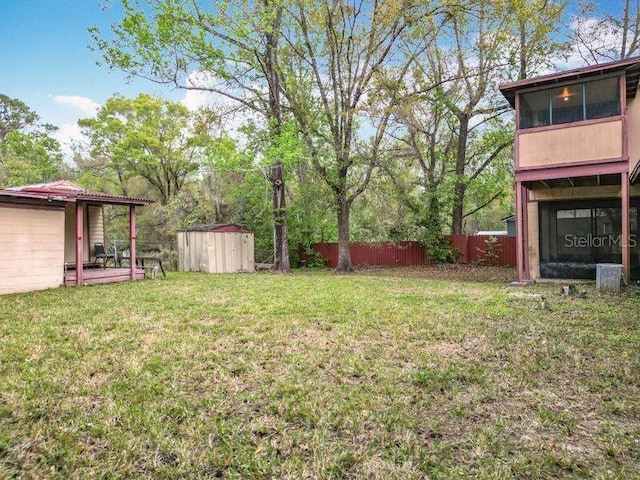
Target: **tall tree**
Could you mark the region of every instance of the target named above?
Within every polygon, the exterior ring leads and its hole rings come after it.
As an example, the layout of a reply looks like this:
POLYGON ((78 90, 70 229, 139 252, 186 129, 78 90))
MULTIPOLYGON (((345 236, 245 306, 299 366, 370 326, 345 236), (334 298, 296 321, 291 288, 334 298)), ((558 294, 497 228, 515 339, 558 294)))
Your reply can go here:
POLYGON ((491 0, 448 6, 449 22, 437 29, 437 38, 412 69, 411 77, 393 113, 395 147, 394 155, 413 166, 410 170, 416 173, 414 182, 408 182, 407 176, 392 165, 386 170, 397 186, 397 192, 414 214, 415 221, 422 225, 423 239, 438 242, 442 221, 433 221, 447 209, 450 213, 444 217, 454 233, 462 233, 465 221, 496 201, 509 195, 508 169, 512 127, 501 117, 510 111, 497 92, 497 85, 502 81, 525 77, 545 66, 563 47, 555 38, 565 3, 551 0, 527 2, 520 0, 491 0))
MULTIPOLYGON (((121 0, 124 11, 124 18, 112 27, 112 34, 108 41, 96 26, 91 30, 96 46, 102 52, 104 61, 110 68, 118 68, 132 75, 180 88, 215 93, 232 100, 238 105, 262 116, 268 128, 271 146, 277 146, 280 141, 283 118, 279 69, 280 41, 285 3, 281 0, 207 2, 170 0, 143 0, 139 2, 121 0)), ((279 271, 290 272, 289 258, 281 257, 279 253, 287 251, 284 245, 288 241, 286 217, 281 210, 273 210, 276 259, 274 264, 279 271)), ((280 158, 266 158, 266 162, 279 162, 280 158)))
POLYGON ((443 99, 449 94, 447 89, 456 87, 455 81, 445 60, 446 55, 445 51, 434 47, 421 60, 414 69, 403 100, 394 108, 393 115, 394 128, 393 135, 395 142, 393 154, 399 161, 386 166, 385 171, 394 183, 397 197, 411 210, 415 227, 419 232, 417 238, 431 248, 441 243, 444 233, 442 229, 442 210, 452 203, 447 181, 451 174, 454 155, 457 144, 455 130, 456 118, 449 105, 443 99), (415 93, 415 85, 419 86, 419 91, 415 93), (425 85, 433 87, 426 90, 425 85), (412 173, 407 177, 406 172, 412 173))
POLYGON ((50 181, 56 179, 63 167, 62 156, 59 143, 52 136, 55 126, 38 124, 39 116, 22 101, 0 94, 0 187, 50 181))
POLYGON ((166 205, 180 190, 189 176, 197 172, 204 159, 206 148, 213 143, 211 113, 204 111, 192 114, 184 105, 143 94, 132 100, 118 95, 109 99, 94 118, 80 119, 79 123, 84 133, 90 138, 92 157, 105 159, 105 166, 118 174, 136 175, 144 178, 153 189, 161 204, 166 205))
MULTIPOLYGON (((425 28, 426 20, 437 14, 438 8, 428 2, 408 0, 369 3, 362 0, 298 0, 288 9, 292 19, 291 28, 286 30, 287 52, 286 81, 282 88, 309 150, 314 168, 332 192, 338 223, 339 253, 337 271, 347 272, 352 270, 349 248, 350 234, 350 208, 355 199, 365 191, 380 157, 391 112, 389 105, 381 101, 375 106, 375 116, 369 115, 370 99, 375 87, 391 78, 390 84, 382 87, 392 90, 401 85, 411 68, 429 44, 431 33, 425 28)), ((389 102, 394 103, 393 96, 386 96, 389 102)))
MULTIPOLYGON (((446 72, 438 95, 431 95, 427 100, 432 105, 443 104, 453 116, 453 120, 448 116, 447 124, 455 143, 451 164, 453 192, 451 210, 451 233, 456 234, 463 233, 465 219, 510 193, 505 187, 504 174, 513 141, 512 127, 501 117, 510 110, 498 93, 498 83, 509 79, 524 78, 549 64, 549 60, 562 51, 564 45, 556 40, 565 5, 563 0, 524 1, 520 0, 469 1, 464 7, 457 6, 449 8, 451 21, 439 31, 437 44, 426 55, 430 70, 446 72), (495 181, 485 181, 488 175, 495 181), (447 83, 446 78, 455 79, 447 83)), ((451 146, 451 141, 447 140, 445 145, 451 146)))
POLYGON ((29 127, 35 126, 39 119, 38 115, 33 111, 23 102, 17 99, 13 99, 0 93, 0 143, 5 142, 7 134, 13 131, 19 131, 29 127))
POLYGON ((456 144, 453 163, 454 183, 453 201, 451 219, 451 234, 463 233, 465 197, 470 182, 476 178, 506 149, 512 145, 512 139, 508 136, 502 136, 497 143, 481 142, 484 148, 471 148, 472 143, 488 134, 493 136, 492 127, 498 117, 509 109, 496 98, 497 86, 504 63, 501 53, 509 39, 505 34, 506 20, 498 16, 495 8, 496 4, 483 1, 470 2, 468 9, 458 9, 452 13, 451 34, 453 44, 450 57, 454 59, 451 65, 457 79, 456 83, 442 99, 456 118, 455 130, 456 144))
POLYGON ((513 32, 507 36, 513 39, 509 44, 505 45, 509 53, 511 64, 511 78, 521 80, 529 77, 538 73, 543 69, 553 67, 555 61, 568 52, 569 44, 564 40, 561 31, 567 7, 567 0, 506 0, 503 6, 508 20, 508 28, 513 32))

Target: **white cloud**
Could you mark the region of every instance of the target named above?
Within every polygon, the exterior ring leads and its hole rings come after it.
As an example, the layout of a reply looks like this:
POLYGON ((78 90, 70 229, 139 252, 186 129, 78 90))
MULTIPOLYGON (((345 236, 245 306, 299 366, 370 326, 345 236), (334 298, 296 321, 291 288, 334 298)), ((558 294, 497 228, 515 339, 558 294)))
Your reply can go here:
POLYGON ((69 163, 71 163, 75 154, 82 152, 86 153, 88 150, 88 139, 83 134, 80 127, 77 123, 66 123, 61 125, 58 130, 54 132, 52 136, 60 143, 61 149, 65 159, 69 163))
MULTIPOLYGON (((257 113, 244 107, 237 101, 225 95, 207 90, 194 90, 187 89, 184 98, 181 103, 186 106, 189 110, 194 111, 202 107, 208 107, 222 116, 222 128, 233 136, 242 143, 244 139, 239 129, 250 120, 259 123, 263 120, 257 113)), ((215 77, 211 72, 201 71, 194 71, 189 74, 186 83, 187 87, 192 87, 205 89, 210 88, 214 88, 220 91, 228 91, 232 96, 243 97, 243 92, 230 90, 228 86, 215 77)))
POLYGON ((60 143, 61 150, 67 163, 71 164, 76 153, 88 154, 88 139, 83 135, 80 127, 77 122, 80 118, 87 117, 95 117, 101 105, 89 98, 77 95, 48 95, 56 105, 69 108, 56 108, 58 130, 55 131, 52 136, 60 143))
MULTIPOLYGON (((211 107, 216 104, 219 103, 222 97, 223 101, 228 99, 224 96, 205 90, 186 90, 185 97, 182 102, 189 110, 194 111, 201 107, 211 107)), ((210 72, 194 71, 187 78, 186 83, 187 87, 203 88, 214 87, 216 86, 216 79, 210 72)))
POLYGON ((562 65, 563 69, 577 68, 592 64, 606 62, 613 60, 617 57, 618 51, 622 42, 622 31, 608 19, 604 19, 591 17, 576 17, 571 22, 569 27, 572 31, 575 38, 570 52, 565 64, 562 65))
POLYGON ((56 95, 52 97, 54 101, 58 104, 68 106, 80 111, 87 115, 95 115, 100 107, 100 105, 94 101, 89 98, 76 95, 56 95))
POLYGON ((194 90, 187 90, 184 98, 182 102, 190 111, 194 111, 201 107, 211 107, 215 102, 215 95, 210 92, 194 90))

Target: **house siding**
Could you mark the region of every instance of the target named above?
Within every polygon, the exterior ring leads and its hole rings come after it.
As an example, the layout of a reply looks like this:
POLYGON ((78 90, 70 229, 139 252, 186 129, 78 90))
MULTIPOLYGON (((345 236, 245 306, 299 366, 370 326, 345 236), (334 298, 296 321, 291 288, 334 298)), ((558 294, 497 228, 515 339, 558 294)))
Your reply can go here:
POLYGON ((87 218, 88 232, 88 236, 87 240, 89 243, 89 251, 93 256, 93 245, 96 243, 103 243, 107 247, 105 243, 104 221, 103 214, 103 206, 89 206, 87 209, 88 220, 87 218))
POLYGON ((540 279, 540 259, 539 223, 538 202, 529 202, 527 206, 528 224, 528 246, 530 279, 535 280, 540 279))
POLYGON ((640 161, 640 98, 635 98, 633 99, 628 99, 627 107, 628 123, 628 127, 629 133, 628 137, 629 147, 629 170, 631 173, 640 161))
MULTIPOLYGON (((530 201, 544 201, 567 200, 579 200, 605 198, 621 198, 621 185, 614 185, 612 186, 590 187, 539 189, 530 191, 530 201)), ((640 196, 640 185, 633 185, 630 189, 630 197, 640 196)))
POLYGON ((65 232, 64 210, 55 210, 35 209, 0 206, 0 294, 23 292, 57 287, 63 284, 64 259, 63 254, 65 232))
POLYGON ((622 120, 613 121, 606 120, 601 123, 593 123, 585 125, 567 126, 557 126, 543 131, 529 132, 525 130, 518 133, 519 156, 519 167, 546 166, 576 162, 621 158, 623 154, 622 140, 623 136, 622 120))

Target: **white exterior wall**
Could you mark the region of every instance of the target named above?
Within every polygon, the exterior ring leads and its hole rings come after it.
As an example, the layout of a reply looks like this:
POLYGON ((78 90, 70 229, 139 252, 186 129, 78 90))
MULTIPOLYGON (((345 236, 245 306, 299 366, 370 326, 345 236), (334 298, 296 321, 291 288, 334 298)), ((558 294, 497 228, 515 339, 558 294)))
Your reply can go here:
POLYGON ((0 294, 13 293, 58 287, 63 284, 64 264, 65 211, 0 206, 0 294))
POLYGON ((178 232, 179 271, 201 271, 211 273, 226 273, 249 272, 255 270, 254 257, 254 237, 252 233, 221 232, 213 232, 191 231, 191 232, 178 232))

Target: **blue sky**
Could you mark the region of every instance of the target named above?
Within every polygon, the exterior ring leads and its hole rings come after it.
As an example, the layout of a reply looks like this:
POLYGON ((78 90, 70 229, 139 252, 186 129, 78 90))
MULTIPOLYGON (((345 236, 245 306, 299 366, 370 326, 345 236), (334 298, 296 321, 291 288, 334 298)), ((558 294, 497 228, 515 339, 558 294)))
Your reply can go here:
POLYGON ((128 84, 124 74, 116 71, 110 72, 107 67, 95 65, 100 55, 89 50, 90 38, 87 28, 96 24, 104 31, 108 31, 110 25, 118 20, 120 13, 116 3, 105 11, 100 6, 100 0, 0 0, 0 93, 22 100, 41 117, 41 121, 69 130, 80 118, 90 116, 92 107, 102 104, 116 91, 130 97, 142 92, 154 93, 179 100, 184 97, 184 92, 171 91, 168 87, 137 79, 128 84))
MULTIPOLYGON (((0 0, 0 92, 10 97, 20 99, 40 115, 42 122, 51 123, 61 128, 58 138, 72 137, 78 134, 77 119, 91 115, 95 109, 116 92, 132 97, 143 91, 178 100, 185 99, 185 92, 172 90, 168 87, 137 79, 128 84, 125 75, 117 71, 111 72, 105 67, 96 65, 100 55, 88 49, 91 40, 87 29, 93 25, 99 26, 103 32, 108 32, 111 24, 117 22, 121 15, 117 0, 112 0, 110 9, 100 8, 105 0, 0 0)), ((615 9, 620 3, 616 0, 598 2, 601 9, 615 9)))

